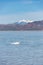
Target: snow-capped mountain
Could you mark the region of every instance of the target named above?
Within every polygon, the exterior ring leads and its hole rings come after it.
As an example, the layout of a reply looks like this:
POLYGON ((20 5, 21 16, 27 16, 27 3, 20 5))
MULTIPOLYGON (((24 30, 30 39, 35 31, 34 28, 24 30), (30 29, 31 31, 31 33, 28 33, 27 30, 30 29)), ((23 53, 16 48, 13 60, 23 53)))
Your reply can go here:
POLYGON ((31 20, 20 20, 19 23, 23 22, 28 23, 34 22, 31 20))
POLYGON ((22 31, 29 30, 27 31, 32 30, 43 30, 43 20, 39 21, 33 21, 35 22, 31 21, 26 22, 26 19, 25 21, 23 20, 12 24, 0 24, 0 31, 17 31, 24 30, 22 31), (25 25, 23 25, 24 24, 25 22, 25 25), (22 22, 22 25, 21 24, 22 22), (16 26, 16 24, 17 24, 17 25, 16 26))
POLYGON ((16 24, 24 25, 30 23, 34 22, 30 20, 18 20, 20 21, 16 22, 16 24))

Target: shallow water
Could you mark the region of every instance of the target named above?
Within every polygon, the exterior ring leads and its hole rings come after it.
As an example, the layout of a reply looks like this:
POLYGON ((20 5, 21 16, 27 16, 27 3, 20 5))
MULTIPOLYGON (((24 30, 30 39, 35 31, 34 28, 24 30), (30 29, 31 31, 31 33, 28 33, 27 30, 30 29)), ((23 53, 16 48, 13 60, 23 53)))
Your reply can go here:
POLYGON ((0 31, 0 65, 43 65, 43 31, 0 31), (13 42, 14 43, 18 42, 21 44, 15 44, 17 45, 13 44, 10 44, 13 42))

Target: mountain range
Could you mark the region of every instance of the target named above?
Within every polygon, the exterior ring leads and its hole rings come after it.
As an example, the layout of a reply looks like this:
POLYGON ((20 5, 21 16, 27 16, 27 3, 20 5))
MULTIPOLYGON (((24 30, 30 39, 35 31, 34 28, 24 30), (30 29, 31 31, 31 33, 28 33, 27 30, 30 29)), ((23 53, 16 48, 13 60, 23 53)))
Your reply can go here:
POLYGON ((18 22, 16 22, 12 24, 0 24, 0 31, 8 31, 8 30, 13 31, 17 31, 24 30, 22 31, 29 30, 43 30, 43 20, 39 21, 35 21, 25 20, 21 20, 18 22))

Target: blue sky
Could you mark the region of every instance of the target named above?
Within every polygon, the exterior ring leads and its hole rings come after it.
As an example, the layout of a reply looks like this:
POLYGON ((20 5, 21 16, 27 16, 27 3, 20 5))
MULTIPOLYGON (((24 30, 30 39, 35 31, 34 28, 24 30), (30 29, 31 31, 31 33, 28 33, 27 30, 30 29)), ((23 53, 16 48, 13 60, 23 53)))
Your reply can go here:
POLYGON ((2 23, 7 24, 5 23, 9 24, 7 23, 13 23, 18 21, 22 19, 24 19, 29 20, 27 19, 32 20, 43 20, 43 0, 0 0, 0 24, 4 24, 2 23))

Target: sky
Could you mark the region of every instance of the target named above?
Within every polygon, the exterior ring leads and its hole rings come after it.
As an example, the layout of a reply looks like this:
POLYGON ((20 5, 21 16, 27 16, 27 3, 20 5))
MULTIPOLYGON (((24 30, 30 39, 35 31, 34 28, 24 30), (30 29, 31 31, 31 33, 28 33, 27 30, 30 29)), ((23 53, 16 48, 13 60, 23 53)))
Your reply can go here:
POLYGON ((7 24, 16 22, 20 20, 25 20, 23 19, 28 20, 33 20, 34 21, 39 20, 43 20, 43 0, 0 0, 0 24, 7 24))

